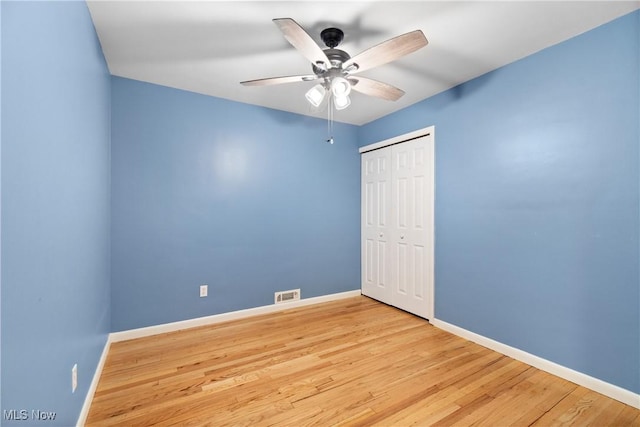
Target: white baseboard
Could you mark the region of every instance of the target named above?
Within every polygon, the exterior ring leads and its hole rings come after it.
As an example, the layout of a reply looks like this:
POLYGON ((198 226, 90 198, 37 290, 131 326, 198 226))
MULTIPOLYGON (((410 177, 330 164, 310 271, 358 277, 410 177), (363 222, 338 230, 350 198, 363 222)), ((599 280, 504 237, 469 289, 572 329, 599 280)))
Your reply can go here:
POLYGON ((110 336, 109 335, 105 344, 92 379, 89 389, 86 396, 77 422, 77 427, 82 427, 85 425, 89 412, 92 401, 100 379, 107 357, 111 342, 110 336))
POLYGON ((285 303, 275 304, 236 311, 203 317, 181 321, 135 329, 118 332, 114 332, 110 334, 110 342, 117 342, 160 334, 190 328, 246 318, 258 315, 272 313, 288 309, 353 297, 361 295, 361 290, 356 290, 287 302, 285 303))
POLYGON ((617 386, 534 355, 483 336, 435 318, 430 320, 431 324, 439 328, 515 359, 552 374, 597 392, 631 406, 640 409, 640 395, 617 386))

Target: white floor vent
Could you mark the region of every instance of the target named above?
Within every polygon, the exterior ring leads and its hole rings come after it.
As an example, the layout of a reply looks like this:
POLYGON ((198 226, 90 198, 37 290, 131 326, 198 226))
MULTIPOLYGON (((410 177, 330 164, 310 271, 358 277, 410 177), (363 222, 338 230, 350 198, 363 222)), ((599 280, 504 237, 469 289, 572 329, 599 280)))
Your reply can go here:
POLYGON ((276 304, 293 301, 300 300, 300 289, 293 289, 295 290, 291 290, 275 292, 275 304, 276 304))

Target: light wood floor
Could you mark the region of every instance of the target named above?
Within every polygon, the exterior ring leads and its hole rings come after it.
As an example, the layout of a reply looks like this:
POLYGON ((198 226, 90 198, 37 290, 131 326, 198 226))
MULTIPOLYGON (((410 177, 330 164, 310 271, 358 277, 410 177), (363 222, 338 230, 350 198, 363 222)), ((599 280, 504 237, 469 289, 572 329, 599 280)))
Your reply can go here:
POLYGON ((358 297, 251 318, 112 344, 91 408, 87 426, 212 425, 280 426, 371 425, 393 426, 416 425, 463 426, 470 425, 503 426, 547 426, 562 425, 585 426, 640 426, 640 411, 631 407, 435 328, 424 320, 364 297, 358 297))

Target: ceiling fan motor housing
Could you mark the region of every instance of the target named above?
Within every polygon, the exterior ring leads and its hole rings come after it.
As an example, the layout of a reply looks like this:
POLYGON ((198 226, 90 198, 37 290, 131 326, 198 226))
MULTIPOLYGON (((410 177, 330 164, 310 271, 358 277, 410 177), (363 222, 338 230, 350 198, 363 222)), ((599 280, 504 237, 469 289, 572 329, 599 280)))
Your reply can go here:
MULTIPOLYGON (((324 49, 324 53, 330 61, 331 68, 341 68, 341 64, 350 59, 350 55, 346 52, 342 50, 333 48, 324 49)), ((327 71, 320 68, 313 64, 312 63, 312 67, 315 74, 319 76, 323 74, 327 71)))

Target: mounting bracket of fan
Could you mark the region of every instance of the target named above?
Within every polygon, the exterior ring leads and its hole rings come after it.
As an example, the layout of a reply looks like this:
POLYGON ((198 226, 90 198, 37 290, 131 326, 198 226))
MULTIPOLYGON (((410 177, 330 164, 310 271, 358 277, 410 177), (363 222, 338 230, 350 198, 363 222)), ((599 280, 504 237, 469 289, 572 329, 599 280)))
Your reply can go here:
POLYGON ((343 31, 337 28, 327 28, 322 31, 320 35, 322 40, 328 48, 332 49, 338 46, 342 41, 344 37, 343 31))

